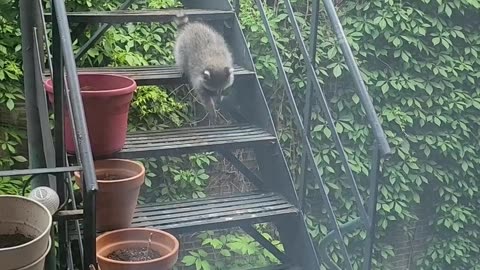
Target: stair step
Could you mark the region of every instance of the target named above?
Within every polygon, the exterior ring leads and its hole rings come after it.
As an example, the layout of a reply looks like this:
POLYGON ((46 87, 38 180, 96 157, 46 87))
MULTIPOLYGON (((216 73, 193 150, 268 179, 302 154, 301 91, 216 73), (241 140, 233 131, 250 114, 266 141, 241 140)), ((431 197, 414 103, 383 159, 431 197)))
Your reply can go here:
MULTIPOLYGON (((200 19, 205 20, 225 20, 233 17, 234 11, 215 10, 195 9, 153 9, 149 10, 126 10, 104 11, 67 12, 68 19, 70 23, 78 23, 82 22, 89 23, 117 23, 140 22, 149 22, 168 23, 173 21, 180 10, 184 12, 192 20, 200 19)), ((46 21, 50 22, 52 21, 52 17, 51 13, 46 13, 45 16, 46 21)))
POLYGON ((273 219, 292 214, 298 214, 298 210, 281 196, 274 193, 247 193, 224 197, 198 199, 185 202, 179 202, 167 204, 147 205, 138 207, 135 213, 132 226, 137 227, 152 227, 177 233, 195 232, 201 230, 221 229, 236 226, 242 224, 253 224, 271 221, 273 219))
POLYGON ((260 128, 250 125, 226 125, 224 126, 207 126, 186 128, 170 129, 158 131, 146 131, 136 132, 128 134, 125 145, 122 151, 116 154, 115 157, 124 158, 140 158, 148 156, 175 154, 180 154, 203 151, 211 151, 219 149, 236 149, 249 146, 253 146, 264 143, 276 143, 276 137, 260 128))
MULTIPOLYGON (((137 85, 177 85, 186 82, 181 71, 175 66, 144 66, 142 67, 105 67, 83 68, 77 68, 79 73, 115 74, 127 76, 136 81, 137 85)), ((252 71, 248 70, 236 65, 234 73, 236 79, 240 76, 251 76, 256 74, 252 71)), ((45 76, 50 76, 50 71, 45 71, 45 76)))
MULTIPOLYGON (((203 198, 165 203, 142 205, 138 206, 134 214, 131 227, 150 227, 168 231, 175 234, 189 233, 207 230, 216 230, 234 227, 240 225, 255 224, 273 221, 289 215, 298 215, 300 212, 296 207, 287 201, 281 196, 275 193, 250 192, 226 196, 203 198)), ((82 210, 71 210, 72 218, 76 219, 80 217, 82 210)), ((68 219, 65 214, 60 214, 64 220, 68 219)), ((76 235, 74 231, 70 231, 73 238, 76 235)), ((57 215, 54 220, 59 220, 57 215)))

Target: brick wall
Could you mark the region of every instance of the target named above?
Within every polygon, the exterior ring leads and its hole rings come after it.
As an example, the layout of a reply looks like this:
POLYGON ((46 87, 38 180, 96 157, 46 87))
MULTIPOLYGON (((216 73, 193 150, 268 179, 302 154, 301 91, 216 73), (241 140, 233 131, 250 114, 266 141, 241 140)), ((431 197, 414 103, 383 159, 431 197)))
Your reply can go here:
POLYGON ((432 219, 434 214, 432 210, 434 209, 433 206, 428 203, 424 203, 416 211, 419 218, 416 222, 412 222, 408 224, 397 224, 390 232, 391 237, 386 241, 394 247, 395 256, 387 261, 387 269, 392 270, 417 270, 416 263, 420 258, 424 256, 426 249, 428 248, 429 242, 433 232, 433 228, 429 223, 432 219))

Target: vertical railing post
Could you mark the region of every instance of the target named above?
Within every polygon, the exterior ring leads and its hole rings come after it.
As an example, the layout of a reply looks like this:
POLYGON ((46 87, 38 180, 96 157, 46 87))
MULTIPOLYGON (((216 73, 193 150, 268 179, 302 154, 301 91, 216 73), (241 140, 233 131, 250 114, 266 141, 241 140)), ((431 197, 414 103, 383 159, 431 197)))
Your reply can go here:
POLYGON ((240 0, 234 0, 234 8, 235 12, 237 15, 238 16, 240 12, 241 7, 240 0))
MULTIPOLYGON (((317 51, 317 47, 319 19, 319 0, 312 0, 312 8, 311 27, 309 47, 311 59, 311 63, 314 68, 316 68, 316 62, 315 60, 317 51)), ((310 78, 307 82, 305 103, 303 119, 305 129, 307 133, 308 139, 311 139, 311 127, 312 101, 312 93, 313 83, 310 78)), ((308 182, 307 181, 307 171, 308 167, 306 162, 307 150, 303 148, 301 159, 301 166, 300 185, 299 189, 300 193, 300 204, 303 212, 305 208, 305 201, 307 189, 308 182)), ((305 141, 303 141, 303 145, 306 146, 305 141)))
MULTIPOLYGON (((53 65, 52 77, 54 96, 54 116, 55 122, 54 137, 56 166, 64 166, 65 164, 64 159, 58 156, 64 154, 64 135, 63 131, 64 125, 63 121, 64 121, 63 109, 64 103, 63 94, 65 85, 64 84, 64 74, 63 59, 60 36, 57 20, 52 20, 53 56, 53 65)), ((66 221, 60 221, 58 224, 59 246, 59 255, 60 269, 65 269, 66 267, 65 263, 67 256, 67 238, 68 230, 66 221)), ((64 175, 60 176, 57 175, 57 192, 60 199, 60 203, 63 204, 66 199, 65 187, 65 183, 63 180, 64 175)), ((56 6, 52 3, 52 15, 56 16, 56 6)))
MULTIPOLYGON (((38 107, 37 100, 35 80, 34 49, 33 31, 35 23, 35 2, 28 0, 19 0, 20 12, 20 18, 21 28, 23 69, 24 83, 24 91, 26 108, 28 145, 29 167, 34 168, 46 167, 41 130, 40 119, 37 108, 38 107)), ((40 186, 49 186, 48 175, 40 175, 34 178, 31 183, 33 188, 40 186)))
POLYGON ((363 270, 371 270, 371 265, 374 245, 376 224, 376 210, 378 194, 378 180, 380 176, 380 156, 379 147, 376 140, 373 146, 372 155, 371 172, 370 170, 369 181, 370 182, 369 189, 369 197, 367 209, 369 217, 370 222, 366 229, 367 231, 364 249, 364 261, 363 270))

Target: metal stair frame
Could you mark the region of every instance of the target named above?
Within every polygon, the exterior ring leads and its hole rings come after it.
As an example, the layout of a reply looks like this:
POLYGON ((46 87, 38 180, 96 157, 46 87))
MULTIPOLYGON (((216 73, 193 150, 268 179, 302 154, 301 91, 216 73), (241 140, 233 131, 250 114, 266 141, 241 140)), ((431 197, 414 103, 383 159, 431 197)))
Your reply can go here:
MULTIPOLYGON (((261 177, 267 190, 272 190, 283 195, 293 204, 299 208, 300 204, 289 168, 280 145, 268 104, 259 81, 257 77, 244 81, 242 77, 237 83, 245 87, 235 88, 229 97, 230 104, 240 104, 238 111, 249 122, 261 127, 274 135, 277 139, 275 145, 258 147, 254 151, 259 168, 261 177)), ((313 242, 308 232, 303 214, 294 219, 286 219, 275 224, 279 232, 281 240, 284 245, 286 254, 293 264, 301 266, 305 269, 321 269, 313 242)), ((236 64, 257 72, 237 15, 235 15, 235 19, 226 23, 231 29, 225 35, 227 41, 231 47, 236 64)), ((184 0, 183 2, 186 8, 208 8, 224 10, 232 10, 233 6, 226 0, 206 0, 201 2, 193 0, 184 0)))
MULTIPOLYGON (((372 126, 375 142, 372 152, 372 166, 370 174, 370 196, 366 207, 360 195, 339 136, 335 129, 334 120, 328 110, 328 106, 315 73, 315 66, 311 59, 315 52, 316 36, 319 20, 318 16, 312 16, 312 33, 310 37, 310 52, 308 52, 293 14, 292 6, 289 0, 285 0, 285 5, 304 59, 307 65, 308 80, 306 105, 303 120, 298 110, 279 54, 265 14, 261 0, 254 0, 259 10, 283 80, 294 114, 296 125, 301 134, 306 150, 302 156, 302 180, 299 199, 284 155, 281 148, 266 99, 256 73, 255 66, 238 18, 240 0, 234 0, 233 6, 226 0, 183 0, 185 8, 218 10, 220 14, 226 14, 222 21, 215 23, 216 28, 220 28, 231 46, 237 64, 253 72, 237 78, 232 94, 223 101, 227 109, 234 111, 238 121, 251 123, 275 135, 274 144, 261 144, 253 149, 260 169, 260 176, 256 175, 247 168, 227 149, 218 149, 222 155, 257 185, 280 194, 291 204, 302 210, 305 197, 306 171, 309 164, 323 190, 323 199, 328 208, 329 218, 334 228, 322 242, 324 250, 330 242, 338 240, 349 269, 353 269, 343 239, 343 233, 349 228, 362 225, 368 232, 364 250, 364 269, 370 269, 375 228, 375 217, 381 161, 387 157, 390 150, 356 63, 331 0, 323 0, 329 18, 340 44, 359 96, 367 114, 368 122, 372 126), (354 195, 359 213, 358 218, 346 224, 339 224, 336 220, 322 177, 315 165, 309 136, 312 99, 314 95, 312 89, 319 98, 338 150, 354 195)), ((52 5, 53 39, 53 71, 55 101, 55 166, 60 168, 2 172, 0 176, 32 174, 55 174, 58 192, 62 200, 66 199, 64 180, 71 171, 67 164, 63 134, 63 105, 69 107, 75 130, 80 163, 84 174, 86 195, 83 215, 85 232, 84 236, 87 252, 83 259, 83 268, 88 270, 90 265, 96 265, 95 233, 95 193, 97 188, 90 146, 78 81, 75 60, 65 4, 62 0, 51 0, 52 5), (66 69, 67 81, 70 91, 65 89, 64 69, 66 69)), ((25 83, 27 102, 28 129, 31 167, 48 167, 45 145, 47 138, 39 136, 38 130, 46 129, 40 124, 37 94, 45 92, 37 80, 45 75, 35 69, 43 60, 39 46, 42 42, 37 35, 39 10, 34 8, 39 2, 20 0, 25 83)), ((283 263, 291 263, 309 270, 319 269, 319 261, 302 213, 294 217, 290 215, 279 216, 276 225, 285 248, 285 254, 279 254, 246 225, 242 226, 246 232, 279 257, 283 263)), ((77 59, 95 43, 112 23, 121 23, 129 19, 103 13, 96 15, 96 22, 106 22, 83 47, 77 59)), ((70 218, 59 219, 60 247, 69 245, 67 221, 70 218)), ((83 22, 89 14, 77 15, 71 18, 83 22)), ((127 0, 119 9, 126 9, 134 0, 127 0)), ((313 9, 319 11, 319 0, 313 0, 313 9)), ((151 13, 147 18, 135 19, 144 22, 155 18, 151 13)), ((78 218, 80 211, 73 211, 69 217, 78 218)), ((330 258, 324 255, 323 259, 328 262, 330 258)), ((65 253, 60 258, 68 257, 65 253)))
MULTIPOLYGON (((360 213, 359 217, 351 222, 356 223, 361 223, 367 231, 367 238, 364 249, 364 270, 371 270, 371 264, 375 226, 375 218, 378 189, 379 174, 381 161, 387 158, 391 153, 385 134, 381 126, 365 85, 361 77, 360 72, 347 41, 333 4, 332 0, 323 0, 328 16, 341 47, 348 67, 352 74, 354 83, 362 105, 366 111, 368 123, 372 126, 374 138, 374 144, 372 152, 372 162, 370 176, 370 185, 369 189, 370 195, 368 207, 365 207, 357 186, 341 141, 335 127, 334 119, 330 113, 328 103, 321 88, 316 75, 313 61, 304 42, 298 25, 294 15, 294 11, 289 0, 284 1, 288 16, 307 68, 308 82, 306 104, 303 123, 298 111, 275 40, 270 28, 263 5, 261 0, 255 0, 264 24, 267 30, 267 36, 275 56, 282 80, 286 88, 287 95, 294 114, 294 121, 303 138, 304 145, 306 149, 302 156, 302 195, 302 202, 304 201, 307 163, 312 168, 314 175, 321 188, 323 200, 327 208, 327 212, 334 229, 324 241, 332 241, 337 240, 348 269, 353 269, 343 238, 341 228, 347 226, 337 222, 330 200, 325 190, 325 184, 315 164, 312 149, 310 145, 310 120, 312 105, 310 100, 313 96, 311 90, 315 90, 333 136, 336 147, 348 177, 357 207, 360 213)), ((312 21, 310 37, 310 52, 314 56, 317 32, 319 21, 319 16, 312 16, 312 21)), ((319 0, 313 0, 313 9, 316 14, 319 10, 319 0)), ((328 256, 321 258, 335 265, 328 256)), ((322 248, 328 247, 323 243, 322 248)), ((327 254, 326 250, 321 254, 327 254)))
MULTIPOLYGON (((291 176, 286 165, 285 159, 277 139, 275 138, 276 144, 262 146, 255 150, 262 175, 262 180, 269 186, 267 190, 273 190, 278 192, 287 198, 289 202, 298 207, 298 201, 291 176)), ((305 265, 305 269, 319 269, 318 260, 311 240, 308 234, 303 217, 301 215, 294 218, 283 217, 282 225, 278 226, 283 231, 282 238, 285 238, 287 234, 293 235, 298 235, 294 239, 298 242, 291 246, 287 243, 283 243, 286 247, 287 255, 292 262, 297 265, 305 265), (298 232, 295 234, 291 234, 292 230, 298 232), (302 236, 298 237, 299 232, 302 236)), ((276 135, 273 124, 267 104, 259 83, 255 76, 241 77, 236 78, 238 82, 243 82, 243 85, 248 86, 250 96, 255 101, 254 104, 241 93, 233 96, 240 97, 240 111, 251 123, 255 124, 276 135)), ((232 41, 235 46, 240 48, 234 48, 234 53, 243 52, 241 56, 236 58, 252 70, 254 70, 253 62, 248 51, 241 48, 247 48, 246 43, 237 18, 232 16, 232 20, 227 20, 227 24, 230 23, 234 30, 234 34, 226 40, 232 41)), ((207 5, 209 8, 220 9, 214 6, 220 3, 214 1, 214 5, 207 5)), ((222 31, 226 36, 231 31, 222 31)), ((232 10, 231 5, 230 7, 225 10, 232 10)), ((217 29, 224 26, 217 25, 217 29)), ((72 213, 74 217, 76 213, 72 213)))
MULTIPOLYGON (((48 117, 45 104, 39 103, 39 97, 45 94, 43 82, 39 82, 44 76, 41 74, 43 63, 43 36, 38 35, 37 30, 43 31, 41 7, 42 3, 38 1, 20 0, 22 35, 22 48, 25 90, 27 103, 27 119, 30 159, 30 166, 34 168, 42 168, 48 165, 54 167, 43 169, 36 169, 9 173, 17 174, 56 174, 56 191, 59 195, 61 206, 66 206, 67 191, 65 187, 65 180, 73 168, 78 171, 79 167, 69 167, 66 161, 66 153, 64 147, 64 127, 63 123, 64 105, 69 109, 70 116, 74 125, 77 151, 84 179, 84 188, 86 192, 84 225, 87 229, 95 228, 95 195, 97 188, 97 184, 84 113, 83 105, 81 98, 70 36, 70 30, 66 18, 65 6, 63 1, 52 0, 53 13, 55 18, 53 26, 54 95, 56 100, 54 108, 55 120, 54 138, 55 148, 54 156, 55 165, 45 161, 53 157, 52 149, 45 149, 44 146, 48 139, 45 131, 50 129, 47 122, 37 120, 43 117, 48 117), (67 72, 67 81, 70 91, 65 90, 64 68, 67 72), (49 153, 49 157, 40 157, 49 153)), ((96 261, 95 234, 85 234, 86 249, 90 251, 83 257, 83 264, 86 269, 96 261)), ((67 228, 66 223, 58 223, 60 238, 60 246, 67 246, 67 228)), ((54 269, 56 264, 54 247, 47 258, 47 269, 54 269)), ((60 248, 60 257, 65 256, 64 252, 66 248, 60 248)), ((42 182, 38 185, 48 185, 55 189, 55 187, 48 183, 42 182)))

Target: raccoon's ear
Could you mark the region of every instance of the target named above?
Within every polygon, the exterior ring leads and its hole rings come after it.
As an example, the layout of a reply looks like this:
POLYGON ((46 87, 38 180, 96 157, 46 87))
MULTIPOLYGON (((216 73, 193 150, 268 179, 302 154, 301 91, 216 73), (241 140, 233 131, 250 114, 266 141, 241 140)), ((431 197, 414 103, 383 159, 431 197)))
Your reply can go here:
POLYGON ((211 75, 209 71, 208 70, 204 70, 202 75, 205 80, 209 80, 211 77, 211 75))
POLYGON ((231 75, 234 71, 234 68, 229 67, 225 67, 224 71, 225 69, 225 75, 226 73, 227 77, 231 75))

